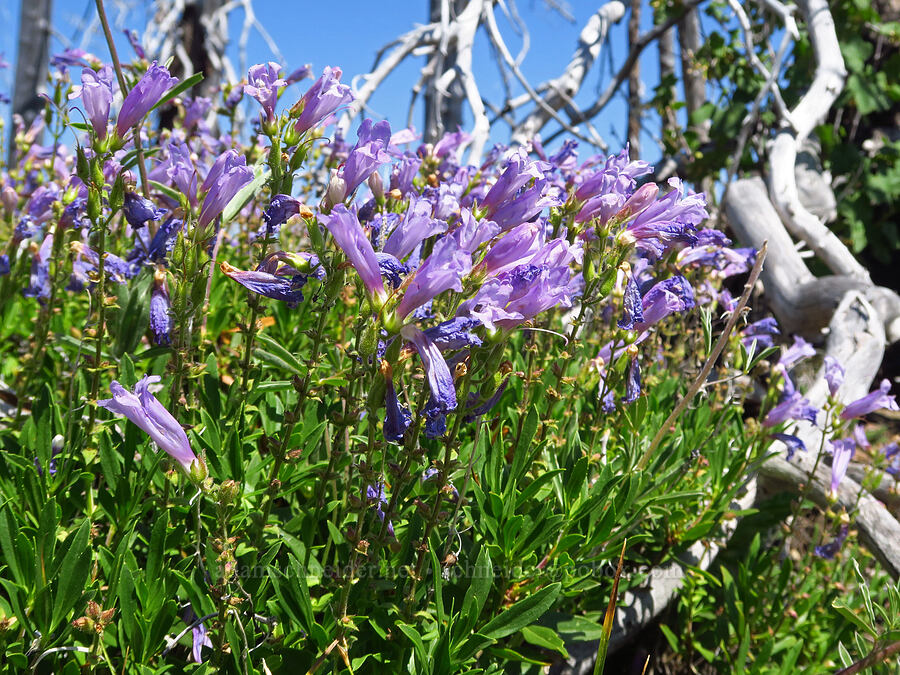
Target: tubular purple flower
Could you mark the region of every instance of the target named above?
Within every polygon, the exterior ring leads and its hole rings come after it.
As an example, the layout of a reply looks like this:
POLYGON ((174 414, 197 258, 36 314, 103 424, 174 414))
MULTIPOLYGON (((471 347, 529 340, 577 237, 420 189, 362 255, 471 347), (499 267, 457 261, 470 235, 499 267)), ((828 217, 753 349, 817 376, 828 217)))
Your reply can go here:
POLYGON ((829 560, 833 559, 842 546, 849 533, 849 527, 846 525, 842 525, 837 536, 830 542, 826 544, 818 545, 814 547, 814 555, 829 560))
POLYGON ((492 245, 477 268, 478 272, 490 275, 495 275, 521 264, 532 257, 542 246, 544 242, 541 229, 538 223, 524 223, 511 230, 492 245))
POLYGON ((456 408, 457 402, 455 387, 453 377, 445 360, 436 344, 429 339, 424 333, 412 324, 408 324, 401 329, 401 337, 413 343, 422 361, 434 403, 442 413, 456 408))
POLYGON ((160 381, 160 376, 144 376, 137 384, 134 393, 127 390, 115 380, 109 385, 114 398, 97 401, 97 404, 118 415, 124 415, 150 436, 157 446, 178 462, 186 472, 190 473, 193 463, 203 464, 192 451, 184 430, 174 417, 162 405, 149 390, 149 386, 160 381))
POLYGON ((509 159, 503 172, 495 182, 479 205, 482 208, 487 210, 488 215, 494 213, 504 203, 515 198, 517 192, 532 180, 544 178, 544 173, 538 163, 528 159, 527 155, 523 150, 518 152, 509 159))
POLYGON ((818 411, 812 404, 791 386, 790 391, 786 391, 782 399, 768 414, 761 424, 765 427, 772 427, 787 421, 804 419, 815 425, 818 411))
POLYGON ((220 215, 228 204, 242 188, 253 180, 253 170, 246 166, 246 158, 231 148, 218 158, 204 181, 201 190, 208 191, 202 205, 198 223, 200 227, 204 227, 220 215))
POLYGON ((198 97, 185 101, 185 116, 183 122, 184 129, 189 130, 204 120, 206 116, 212 108, 212 100, 207 97, 198 97))
POLYGON ((269 205, 263 214, 263 218, 265 229, 265 234, 267 238, 271 238, 278 239, 280 232, 280 226, 286 222, 290 217, 299 213, 300 209, 300 202, 296 199, 288 195, 282 194, 277 194, 271 198, 269 205))
POLYGON ((652 204, 635 217, 618 236, 624 243, 633 244, 651 257, 658 258, 675 242, 692 242, 697 241, 692 232, 708 215, 705 196, 701 194, 686 194, 680 180, 673 177, 669 182, 673 189, 663 197, 652 204))
POLYGON ((557 194, 557 189, 544 179, 535 181, 533 186, 527 189, 514 199, 505 203, 493 213, 492 218, 504 231, 522 223, 530 221, 537 217, 543 209, 560 205, 562 201, 557 194))
POLYGON ((469 209, 464 208, 460 210, 459 220, 459 226, 451 233, 457 240, 461 249, 473 254, 480 245, 490 240, 500 233, 500 227, 492 221, 487 220, 477 221, 469 209))
POLYGON ((48 233, 45 237, 41 245, 35 253, 32 262, 30 275, 29 286, 22 290, 23 297, 35 297, 42 305, 44 300, 50 296, 51 292, 51 284, 49 270, 49 258, 51 253, 53 241, 53 235, 48 233))
POLYGON ((392 160, 386 150, 391 136, 389 123, 385 120, 375 123, 370 119, 365 119, 358 130, 358 142, 350 152, 340 174, 346 185, 345 196, 350 194, 380 166, 392 160))
POLYGON ((774 346, 773 336, 780 335, 780 331, 777 322, 774 318, 767 317, 747 325, 741 332, 741 340, 744 346, 748 348, 755 342, 759 348, 768 348, 774 346))
POLYGON ((390 188, 399 190, 404 197, 415 193, 415 189, 413 181, 418 173, 422 163, 421 158, 406 156, 393 165, 391 173, 390 188))
POLYGON ((412 420, 411 414, 408 408, 400 404, 391 376, 386 376, 385 405, 385 418, 383 424, 383 434, 386 440, 393 443, 400 443, 412 420))
POLYGON ((772 437, 784 443, 787 449, 786 459, 790 462, 796 451, 806 451, 805 445, 801 439, 794 435, 783 433, 773 433, 772 437))
POLYGON ((793 345, 789 348, 782 350, 778 363, 786 368, 790 368, 795 364, 803 359, 815 356, 815 350, 811 344, 799 336, 794 336, 794 340, 793 345))
POLYGON ((273 257, 269 256, 268 260, 263 262, 256 271, 245 271, 235 268, 226 262, 220 263, 220 270, 227 276, 251 291, 269 298, 283 301, 287 303, 289 307, 294 307, 305 299, 301 289, 306 285, 309 275, 300 273, 290 265, 279 266, 276 260, 272 265, 273 257))
POLYGON ((830 441, 832 456, 832 471, 830 489, 831 497, 836 497, 838 486, 845 476, 851 459, 855 453, 855 442, 851 439, 843 439, 841 440, 830 441))
POLYGON ((844 380, 845 371, 842 365, 833 357, 829 355, 824 358, 824 368, 825 372, 824 376, 828 385, 831 396, 835 396, 844 380))
POLYGON ((161 99, 165 92, 178 83, 178 78, 172 77, 167 69, 153 61, 150 67, 133 89, 130 90, 124 100, 117 119, 116 130, 119 137, 124 137, 127 131, 141 121, 144 117, 161 99))
POLYGON ((166 210, 158 208, 149 200, 144 198, 132 191, 125 191, 123 210, 126 220, 133 228, 139 228, 145 225, 147 221, 151 220, 155 221, 160 219, 166 210))
POLYGON ((74 87, 69 99, 81 97, 83 102, 86 114, 98 138, 102 140, 106 137, 110 108, 113 98, 113 88, 114 74, 110 66, 103 66, 98 72, 90 68, 83 68, 80 87, 74 87))
POLYGON ((395 288, 399 287, 402 283, 404 276, 409 273, 409 268, 395 257, 387 253, 376 252, 375 255, 378 262, 379 270, 382 278, 388 281, 389 285, 395 288))
POLYGON ((354 99, 349 86, 340 83, 342 72, 340 68, 334 68, 325 66, 321 76, 306 92, 295 107, 300 109, 300 113, 294 128, 296 133, 301 134, 318 125, 338 109, 348 104, 354 99))
POLYGON ((243 90, 258 101, 262 107, 268 121, 274 120, 274 111, 278 95, 278 88, 287 85, 287 81, 278 77, 281 66, 273 61, 266 64, 257 64, 249 68, 248 77, 248 83, 243 90))
POLYGON ((355 210, 348 210, 343 204, 339 204, 332 209, 330 214, 319 214, 319 220, 330 232, 339 246, 357 271, 371 297, 377 300, 377 304, 382 305, 387 296, 384 286, 377 258, 371 244, 358 220, 355 210))
POLYGON ((633 330, 635 323, 644 323, 642 300, 638 286, 633 277, 629 276, 623 296, 623 316, 618 322, 618 326, 625 330, 633 330))
POLYGON ((641 390, 641 373, 638 357, 631 357, 626 376, 626 393, 622 400, 623 403, 630 403, 634 401, 640 396, 641 390))
POLYGON ((447 230, 447 223, 441 220, 437 220, 432 217, 432 204, 426 199, 419 197, 412 197, 408 208, 402 220, 394 229, 385 243, 383 251, 399 259, 403 259, 425 239, 447 230))
POLYGON ((158 345, 169 345, 171 340, 172 320, 170 313, 170 299, 166 283, 165 272, 158 269, 154 275, 154 284, 151 296, 149 311, 149 325, 154 338, 154 342, 158 345))
POLYGON ((883 378, 878 389, 859 399, 848 404, 840 415, 842 419, 847 420, 866 415, 874 411, 882 408, 894 411, 900 410, 897 404, 894 396, 889 394, 891 387, 890 381, 883 378))
POLYGON ((692 289, 686 279, 679 275, 655 284, 644 296, 642 300, 642 308, 643 320, 635 323, 633 329, 639 331, 645 331, 651 326, 673 313, 686 311, 694 307, 695 303, 692 289))
POLYGON ((460 247, 454 237, 443 237, 435 243, 431 254, 416 271, 404 294, 396 310, 397 317, 403 319, 411 312, 446 290, 451 289, 462 292, 462 280, 472 269, 471 255, 460 247))
POLYGON ((456 317, 424 331, 427 338, 433 342, 440 350, 453 350, 482 345, 482 340, 471 331, 480 326, 481 322, 474 318, 468 317, 456 317))

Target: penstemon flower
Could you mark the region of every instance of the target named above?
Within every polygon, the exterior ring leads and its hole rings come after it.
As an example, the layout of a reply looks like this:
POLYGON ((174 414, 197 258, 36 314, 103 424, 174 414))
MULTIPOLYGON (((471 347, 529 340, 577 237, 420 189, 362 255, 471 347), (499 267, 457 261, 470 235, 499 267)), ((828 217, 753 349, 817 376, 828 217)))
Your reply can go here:
POLYGON ((117 118, 116 131, 119 137, 123 138, 129 129, 142 120, 145 116, 162 98, 166 91, 178 83, 178 78, 172 77, 166 68, 154 61, 147 71, 125 98, 117 118))
POLYGON ((133 393, 127 390, 114 380, 109 387, 114 397, 109 399, 99 400, 97 404, 116 414, 125 416, 150 436, 157 446, 179 463, 186 473, 190 474, 194 466, 202 473, 204 468, 203 463, 193 452, 184 430, 171 413, 167 411, 149 390, 149 386, 160 381, 161 377, 146 375, 138 382, 133 393))

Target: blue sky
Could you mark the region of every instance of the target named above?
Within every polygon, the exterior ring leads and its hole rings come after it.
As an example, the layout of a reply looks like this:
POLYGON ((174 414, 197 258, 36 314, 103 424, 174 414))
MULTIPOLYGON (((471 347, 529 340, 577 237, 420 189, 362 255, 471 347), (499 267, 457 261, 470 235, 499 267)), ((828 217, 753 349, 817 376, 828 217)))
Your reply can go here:
MULTIPOLYGON (((317 75, 325 65, 337 65, 343 68, 345 81, 371 68, 376 50, 384 44, 427 19, 426 0, 394 0, 378 3, 359 0, 328 2, 254 0, 255 14, 280 50, 287 70, 311 62, 317 75)), ((594 1, 574 0, 569 5, 576 22, 571 23, 538 0, 519 0, 518 9, 530 32, 531 46, 521 69, 533 85, 559 75, 573 52, 579 31, 600 4, 594 1)), ((93 18, 94 0, 55 0, 53 53, 67 45, 81 46, 103 58, 107 54, 99 29, 91 30, 88 22, 93 18)), ((425 57, 413 57, 396 70, 371 102, 372 114, 386 117, 396 130, 405 126, 411 86, 416 80, 425 57)), ((608 82, 610 58, 617 68, 626 55, 626 17, 610 31, 611 38, 587 79, 578 103, 588 104, 608 82)), ((120 31, 126 27, 143 32, 152 14, 152 3, 123 0, 118 3, 107 0, 107 10, 124 59, 132 53, 120 31)), ((483 96, 498 103, 502 100, 503 86, 485 35, 481 35, 476 45, 475 71, 483 96)), ((593 123, 613 152, 622 145, 627 108, 619 95, 593 123)), ((8 0, 0 3, 0 52, 14 64, 19 2, 8 0)), ((278 59, 256 29, 251 31, 247 49, 248 64, 278 59)), ((657 54, 652 48, 646 50, 641 61, 642 73, 649 86, 643 98, 649 98, 658 73, 657 54)), ((232 45, 228 52, 238 68, 237 45, 244 18, 243 9, 236 9, 231 16, 232 45)), ((502 16, 498 17, 511 51, 516 53, 523 43, 502 16)), ((642 156, 653 162, 660 154, 651 137, 645 134, 642 156)), ((0 91, 10 91, 13 70, 0 71, 0 91)), ((508 141, 506 125, 498 125, 493 137, 496 141, 508 141)), ((643 31, 651 27, 652 15, 645 6, 643 31)), ((302 89, 287 92, 288 102, 292 102, 302 89)), ((419 110, 414 121, 421 127, 419 110)))

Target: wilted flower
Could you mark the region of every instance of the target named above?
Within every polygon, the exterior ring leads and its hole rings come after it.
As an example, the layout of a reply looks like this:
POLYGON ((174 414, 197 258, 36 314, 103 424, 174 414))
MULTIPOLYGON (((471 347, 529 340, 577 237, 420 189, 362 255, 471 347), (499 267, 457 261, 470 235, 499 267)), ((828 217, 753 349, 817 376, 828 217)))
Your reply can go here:
POLYGON ((190 473, 193 464, 202 462, 194 455, 184 430, 174 417, 162 405, 149 390, 149 386, 160 381, 161 377, 146 375, 138 382, 133 393, 127 390, 114 379, 109 387, 114 398, 97 401, 97 404, 116 414, 125 416, 148 434, 159 447, 179 463, 186 472, 190 473))
POLYGON ((806 450, 805 445, 801 439, 794 435, 783 433, 775 433, 771 435, 776 439, 784 443, 787 448, 787 455, 786 459, 790 461, 797 450, 804 451, 806 450))
POLYGON ((158 208, 149 200, 139 195, 132 191, 126 191, 125 193, 123 210, 126 220, 132 227, 137 228, 144 226, 150 220, 156 221, 160 219, 165 212, 165 209, 158 208))

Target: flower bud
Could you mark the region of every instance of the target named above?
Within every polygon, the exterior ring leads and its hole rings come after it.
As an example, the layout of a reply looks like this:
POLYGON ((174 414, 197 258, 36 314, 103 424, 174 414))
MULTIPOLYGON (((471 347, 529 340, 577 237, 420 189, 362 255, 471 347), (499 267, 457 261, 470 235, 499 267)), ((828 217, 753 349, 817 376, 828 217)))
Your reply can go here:
POLYGON ((57 434, 52 438, 51 443, 51 451, 54 453, 60 453, 63 449, 65 440, 62 434, 57 434))
POLYGON ((326 192, 325 199, 325 204, 327 208, 331 208, 337 204, 342 203, 346 195, 346 184, 344 180, 338 176, 336 171, 334 171, 329 182, 326 192))
POLYGON ((643 185, 630 196, 616 216, 626 218, 642 211, 652 204, 656 199, 659 191, 658 186, 654 183, 650 182, 643 185))
POLYGON ((383 181, 379 173, 375 172, 367 178, 367 184, 376 200, 380 202, 384 199, 384 188, 383 181))
POLYGON ((0 190, 0 202, 7 211, 11 213, 17 205, 18 201, 18 197, 15 191, 9 186, 5 186, 1 192, 0 190))

